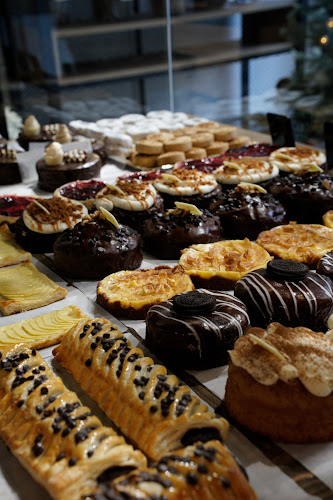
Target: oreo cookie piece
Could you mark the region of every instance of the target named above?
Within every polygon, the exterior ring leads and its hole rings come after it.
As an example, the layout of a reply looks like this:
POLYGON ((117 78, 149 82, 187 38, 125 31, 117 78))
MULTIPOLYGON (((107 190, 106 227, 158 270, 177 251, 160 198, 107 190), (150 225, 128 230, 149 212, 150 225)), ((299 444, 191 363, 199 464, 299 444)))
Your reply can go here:
POLYGON ((202 313, 209 313, 213 311, 216 305, 216 300, 214 296, 206 293, 201 293, 197 291, 193 291, 185 294, 179 294, 173 298, 173 308, 176 313, 182 315, 186 316, 190 316, 202 313))
POLYGON ((267 263, 267 275, 272 278, 277 279, 281 279, 287 281, 299 281, 304 279, 307 275, 309 271, 309 267, 305 264, 299 262, 288 260, 274 260, 267 263))

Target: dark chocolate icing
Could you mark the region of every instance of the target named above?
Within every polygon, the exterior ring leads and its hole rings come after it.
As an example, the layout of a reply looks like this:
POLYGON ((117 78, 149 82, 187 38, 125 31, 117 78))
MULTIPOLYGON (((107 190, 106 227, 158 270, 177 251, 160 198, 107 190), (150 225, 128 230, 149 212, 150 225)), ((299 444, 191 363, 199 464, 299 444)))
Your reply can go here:
POLYGON ((147 210, 134 211, 132 210, 126 210, 121 208, 115 207, 112 209, 112 213, 119 222, 123 224, 133 228, 141 234, 142 233, 145 221, 154 215, 160 213, 164 211, 163 198, 157 193, 154 204, 147 210))
POLYGON ((246 307, 243 302, 229 294, 217 291, 211 291, 200 289, 198 291, 204 294, 208 294, 215 298, 216 306, 213 311, 201 312, 196 315, 184 316, 177 313, 174 308, 172 299, 153 306, 149 311, 146 320, 146 345, 159 357, 171 365, 191 369, 204 369, 222 365, 228 363, 228 350, 232 349, 235 341, 238 337, 244 334, 246 329, 250 325, 246 307))
POLYGON ((201 215, 194 215, 187 212, 177 210, 168 214, 156 214, 151 218, 145 222, 143 230, 143 240, 144 248, 151 254, 159 258, 166 259, 179 259, 181 250, 193 244, 213 243, 222 239, 222 231, 218 217, 212 215, 208 210, 204 210, 201 215))
POLYGON ((318 262, 317 271, 320 274, 325 275, 332 279, 333 279, 333 251, 331 251, 323 256, 318 262))
POLYGON ((18 164, 16 155, 16 151, 9 149, 5 146, 4 147, 0 146, 0 185, 5 185, 19 183, 21 182, 21 177, 18 164))
POLYGON ((186 203, 193 204, 200 209, 208 209, 210 204, 212 200, 220 196, 222 192, 221 186, 217 186, 213 191, 203 194, 198 194, 191 196, 182 196, 180 195, 174 196, 167 193, 161 192, 161 195, 163 199, 165 209, 173 209, 175 201, 180 201, 186 203))
POLYGON ((67 276, 79 278, 97 279, 101 279, 110 274, 122 270, 130 270, 138 268, 142 261, 142 256, 140 248, 140 236, 136 231, 126 226, 121 225, 118 229, 105 219, 96 217, 95 219, 77 224, 73 229, 64 231, 54 244, 54 261, 57 268, 67 276))
POLYGON ((327 331, 327 319, 333 311, 333 283, 328 277, 320 275, 314 272, 309 272, 304 279, 298 281, 274 278, 270 277, 265 268, 250 272, 242 277, 236 284, 235 295, 245 303, 248 308, 252 326, 266 328, 270 322, 278 322, 289 327, 304 326, 316 331, 327 331))

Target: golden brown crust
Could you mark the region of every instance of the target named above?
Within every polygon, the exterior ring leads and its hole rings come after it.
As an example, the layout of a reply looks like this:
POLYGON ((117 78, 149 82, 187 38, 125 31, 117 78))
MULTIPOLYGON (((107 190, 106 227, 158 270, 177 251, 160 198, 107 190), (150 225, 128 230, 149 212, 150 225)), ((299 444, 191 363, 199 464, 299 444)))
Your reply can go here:
POLYGON ((249 272, 266 266, 272 257, 258 245, 249 241, 247 238, 243 240, 226 240, 214 243, 193 245, 188 248, 183 250, 179 263, 190 277, 201 287, 208 287, 212 288, 215 282, 217 287, 225 285, 227 290, 233 288, 231 281, 234 283, 244 275, 249 272))
POLYGON ((169 152, 161 154, 157 159, 157 164, 158 166, 162 166, 166 164, 172 164, 178 162, 185 161, 186 157, 185 158, 185 153, 181 151, 169 151, 169 152))
POLYGON ((251 145, 251 139, 247 136, 237 136, 229 142, 229 148, 237 148, 249 145, 250 143, 251 145))
POLYGON ((206 149, 199 147, 192 147, 191 149, 186 152, 186 158, 189 159, 199 159, 207 157, 207 153, 206 149))
POLYGON ((145 140, 138 141, 136 144, 136 149, 137 153, 147 155, 158 155, 162 153, 163 151, 163 143, 155 140, 154 142, 152 139, 143 139, 145 140))
POLYGON ((272 255, 281 259, 292 260, 305 263, 312 268, 315 268, 320 258, 333 249, 333 229, 317 224, 299 224, 291 221, 289 225, 278 226, 270 230, 260 233, 256 241, 260 245, 272 255))
POLYGON ((132 163, 140 167, 147 168, 152 168, 156 166, 158 155, 147 155, 143 154, 133 153, 130 158, 132 163))
POLYGON ((200 132, 192 137, 192 143, 194 147, 197 147, 206 148, 211 145, 214 141, 214 137, 213 133, 207 132, 200 132))
POLYGON ((103 426, 99 419, 92 414, 89 408, 82 405, 76 394, 66 388, 59 377, 55 376, 43 359, 35 350, 31 351, 19 345, 1 349, 2 355, 0 366, 0 433, 1 437, 21 463, 37 481, 45 487, 55 500, 80 500, 82 492, 97 486, 97 477, 109 468, 129 465, 135 467, 145 465, 145 457, 126 443, 122 437, 117 435, 113 429, 103 426))
POLYGON ((0 267, 4 267, 21 263, 27 261, 31 260, 31 253, 27 252, 17 244, 12 234, 9 229, 7 224, 2 224, 4 225, 0 225, 0 267))
POLYGON ((41 307, 52 303, 62 299, 67 295, 67 290, 59 286, 38 270, 31 262, 26 262, 14 267, 0 269, 0 310, 4 315, 8 315, 41 307))
POLYGON ((230 147, 228 142, 221 142, 215 141, 207 147, 207 155, 209 156, 218 155, 223 153, 226 152, 229 148, 230 147))
POLYGON ((235 137, 236 133, 236 127, 232 126, 220 126, 219 128, 215 128, 211 131, 213 132, 215 141, 218 141, 229 142, 235 137))
POLYGON ((331 229, 333 229, 333 210, 331 210, 327 212, 323 215, 323 222, 325 226, 331 229))
POLYGON ((134 471, 118 479, 110 486, 103 485, 93 493, 100 493, 98 498, 102 500, 111 498, 111 493, 116 492, 129 500, 133 498, 149 499, 156 498, 166 498, 170 500, 210 500, 214 499, 223 500, 256 500, 257 496, 247 481, 230 452, 219 441, 210 441, 205 444, 190 445, 177 451, 173 454, 164 456, 155 466, 134 471), (148 480, 150 486, 147 488, 148 480))
POLYGON ((105 278, 98 284, 97 291, 97 302, 107 310, 118 316, 133 319, 144 319, 150 307, 160 302, 167 300, 177 294, 180 293, 193 290, 194 286, 190 279, 181 267, 159 266, 153 269, 143 269, 132 271, 122 271, 110 275, 105 278))
POLYGON ((64 337, 60 345, 53 350, 55 358, 68 370, 122 432, 126 436, 149 457, 156 460, 165 454, 181 447, 191 435, 197 431, 211 439, 213 434, 216 439, 225 440, 229 424, 222 418, 216 418, 198 398, 192 395, 189 388, 181 383, 175 375, 168 375, 165 366, 155 364, 151 358, 145 357, 140 349, 132 347, 130 343, 112 323, 104 319, 99 318, 92 322, 81 322, 64 337))
POLYGON ((164 142, 164 148, 166 152, 174 152, 178 151, 181 152, 185 152, 192 148, 192 141, 191 137, 183 135, 182 136, 176 137, 169 141, 164 142))

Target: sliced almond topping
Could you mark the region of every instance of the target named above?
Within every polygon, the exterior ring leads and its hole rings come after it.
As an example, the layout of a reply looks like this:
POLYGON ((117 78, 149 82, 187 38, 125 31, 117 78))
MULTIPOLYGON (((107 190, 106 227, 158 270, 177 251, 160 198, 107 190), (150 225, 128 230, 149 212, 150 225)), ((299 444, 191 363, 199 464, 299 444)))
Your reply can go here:
POLYGON ((177 208, 187 211, 194 215, 202 215, 202 213, 195 205, 187 203, 176 201, 175 204, 177 208))
POLYGON ((100 211, 109 222, 111 223, 118 229, 120 226, 116 218, 108 211, 105 208, 101 207, 99 209, 100 211))
POLYGON ((36 200, 33 200, 33 203, 37 205, 40 208, 47 214, 50 215, 50 214, 49 210, 36 200))
POLYGON ((251 333, 247 335, 251 338, 251 340, 259 345, 277 357, 282 361, 286 361, 285 358, 278 349, 275 348, 275 347, 264 340, 251 333))

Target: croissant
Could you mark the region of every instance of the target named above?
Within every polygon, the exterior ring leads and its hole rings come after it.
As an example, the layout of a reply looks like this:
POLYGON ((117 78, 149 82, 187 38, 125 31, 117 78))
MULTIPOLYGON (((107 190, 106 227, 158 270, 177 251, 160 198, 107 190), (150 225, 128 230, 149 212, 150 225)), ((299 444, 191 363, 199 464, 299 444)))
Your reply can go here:
POLYGON ((150 357, 145 357, 141 349, 132 347, 130 343, 112 323, 104 319, 99 318, 94 321, 82 321, 67 334, 53 351, 56 360, 72 373, 75 378, 127 438, 149 457, 156 460, 167 453, 199 440, 204 441, 212 439, 224 440, 227 435, 228 423, 225 419, 215 417, 197 397, 192 395, 189 388, 181 383, 175 375, 167 375, 166 367, 156 364, 150 357))
POLYGON ((35 349, 31 350, 19 344, 12 347, 5 347, 0 354, 0 436, 34 479, 45 487, 55 500, 78 500, 84 492, 96 487, 98 478, 111 469, 123 471, 147 464, 141 451, 135 450, 110 428, 103 426, 100 420, 92 414, 89 408, 82 405, 75 393, 67 390, 59 377, 55 376, 39 353, 35 349))
POLYGON ((140 468, 116 479, 112 484, 105 483, 84 498, 94 500, 132 500, 136 499, 147 500, 161 499, 168 500, 256 500, 257 496, 229 451, 219 441, 210 441, 204 444, 198 443, 179 450, 174 454, 163 457, 154 467, 146 468, 140 468))

